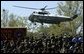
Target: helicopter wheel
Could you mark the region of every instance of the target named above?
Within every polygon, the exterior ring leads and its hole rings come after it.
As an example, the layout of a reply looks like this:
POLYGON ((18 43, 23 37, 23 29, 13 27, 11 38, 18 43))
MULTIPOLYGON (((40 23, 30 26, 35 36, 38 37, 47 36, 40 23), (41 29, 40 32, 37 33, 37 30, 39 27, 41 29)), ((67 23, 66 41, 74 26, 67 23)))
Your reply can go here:
POLYGON ((60 25, 57 26, 60 27, 60 25))
POLYGON ((59 27, 60 27, 59 23, 58 26, 59 27))
POLYGON ((34 24, 35 25, 36 25, 35 21, 34 24))
POLYGON ((58 27, 60 27, 60 23, 61 22, 57 23, 58 27))
POLYGON ((43 23, 40 24, 43 25, 43 23))

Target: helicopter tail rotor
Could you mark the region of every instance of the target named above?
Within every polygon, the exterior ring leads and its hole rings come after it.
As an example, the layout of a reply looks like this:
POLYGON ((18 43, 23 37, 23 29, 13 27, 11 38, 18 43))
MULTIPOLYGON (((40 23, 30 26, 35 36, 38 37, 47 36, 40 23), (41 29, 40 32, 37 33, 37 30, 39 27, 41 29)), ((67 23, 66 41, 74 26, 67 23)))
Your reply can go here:
POLYGON ((71 17, 71 21, 72 20, 78 17, 78 15, 76 13, 75 15, 71 17))

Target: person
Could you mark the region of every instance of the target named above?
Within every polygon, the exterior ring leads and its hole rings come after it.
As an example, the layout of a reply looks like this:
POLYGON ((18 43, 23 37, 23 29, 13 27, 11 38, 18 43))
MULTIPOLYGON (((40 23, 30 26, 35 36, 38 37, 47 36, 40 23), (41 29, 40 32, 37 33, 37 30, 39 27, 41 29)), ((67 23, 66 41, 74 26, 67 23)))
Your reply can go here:
POLYGON ((51 39, 55 39, 55 35, 53 33, 51 39))
MULTIPOLYGON (((4 41, 0 41, 4 44, 2 44, 1 52, 4 53, 63 53, 61 52, 66 53, 83 53, 83 42, 76 42, 73 44, 70 43, 70 41, 62 41, 63 37, 62 36, 58 38, 56 38, 53 34, 51 39, 50 37, 48 38, 46 37, 44 42, 43 39, 40 38, 40 39, 32 41, 32 42, 30 41, 34 38, 29 38, 31 39, 27 41, 25 37, 24 40, 22 39, 17 40, 17 42, 12 41, 14 40, 10 41, 11 40, 7 41, 6 40, 4 41), (51 40, 56 39, 53 41, 51 40), (56 43, 53 42, 56 41, 56 43), (19 44, 17 44, 18 41, 19 44), (15 45, 15 46, 14 47, 14 45, 15 45), (11 48, 12 48, 12 49, 11 50, 11 48)), ((81 40, 80 36, 78 39, 81 40)), ((69 36, 68 40, 70 38, 69 36)), ((72 38, 71 39, 72 41, 72 38)), ((73 40, 74 40, 74 39, 73 38, 73 40)))
POLYGON ((46 36, 43 32, 42 38, 45 39, 46 37, 46 36))
POLYGON ((78 38, 78 42, 83 42, 83 36, 81 36, 78 38))

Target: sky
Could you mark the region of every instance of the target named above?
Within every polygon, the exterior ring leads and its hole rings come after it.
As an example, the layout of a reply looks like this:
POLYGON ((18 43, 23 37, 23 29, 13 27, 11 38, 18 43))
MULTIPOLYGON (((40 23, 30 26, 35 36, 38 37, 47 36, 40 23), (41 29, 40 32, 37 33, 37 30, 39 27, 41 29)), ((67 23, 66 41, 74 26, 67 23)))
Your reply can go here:
MULTIPOLYGON (((14 5, 26 7, 37 8, 42 8, 47 5, 48 7, 47 8, 57 7, 57 3, 62 2, 60 1, 1 1, 1 9, 5 9, 9 11, 9 13, 12 13, 19 16, 28 16, 34 11, 39 11, 37 10, 27 9, 15 7, 13 7, 14 5)), ((56 9, 53 9, 48 11, 53 15, 57 14, 56 13, 56 9)))

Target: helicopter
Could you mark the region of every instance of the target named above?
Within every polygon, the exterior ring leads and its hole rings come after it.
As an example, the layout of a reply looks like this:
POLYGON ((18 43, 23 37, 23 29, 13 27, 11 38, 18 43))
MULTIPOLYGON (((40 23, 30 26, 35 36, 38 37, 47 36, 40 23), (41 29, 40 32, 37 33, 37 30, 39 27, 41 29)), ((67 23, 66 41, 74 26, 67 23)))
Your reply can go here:
POLYGON ((52 24, 60 24, 60 22, 72 21, 74 19, 78 17, 78 15, 76 13, 75 15, 71 17, 65 16, 50 16, 50 15, 49 11, 47 11, 45 10, 56 9, 56 7, 50 8, 45 8, 48 6, 46 6, 43 8, 38 9, 36 8, 32 8, 19 6, 13 6, 16 7, 28 9, 39 10, 41 11, 36 12, 38 11, 35 11, 29 16, 29 20, 34 23, 35 23, 36 26, 36 23, 35 22, 41 23, 43 26, 43 23, 52 24))

